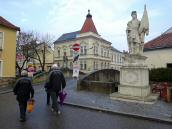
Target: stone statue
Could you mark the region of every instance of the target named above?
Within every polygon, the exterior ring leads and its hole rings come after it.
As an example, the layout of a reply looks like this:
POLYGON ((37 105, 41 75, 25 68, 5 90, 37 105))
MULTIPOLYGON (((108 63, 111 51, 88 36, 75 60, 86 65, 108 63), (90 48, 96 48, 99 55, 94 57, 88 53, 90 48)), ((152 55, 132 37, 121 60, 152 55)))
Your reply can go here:
POLYGON ((68 59, 66 55, 66 53, 65 51, 63 58, 63 66, 64 68, 68 68, 68 59))
POLYGON ((128 22, 126 31, 127 35, 127 39, 128 43, 129 51, 130 54, 141 55, 143 53, 143 49, 144 43, 145 34, 148 35, 149 29, 148 14, 147 16, 146 5, 145 7, 143 16, 140 22, 137 18, 137 13, 136 11, 132 11, 131 16, 132 16, 132 20, 128 22))

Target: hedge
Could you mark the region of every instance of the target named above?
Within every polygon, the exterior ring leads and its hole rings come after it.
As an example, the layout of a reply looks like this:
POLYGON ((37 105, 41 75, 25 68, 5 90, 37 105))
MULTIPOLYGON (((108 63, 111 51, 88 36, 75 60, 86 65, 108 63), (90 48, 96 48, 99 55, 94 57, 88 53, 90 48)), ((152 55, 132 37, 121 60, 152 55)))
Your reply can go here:
POLYGON ((149 70, 149 79, 150 81, 161 82, 172 82, 172 68, 155 68, 157 69, 153 69, 149 70))

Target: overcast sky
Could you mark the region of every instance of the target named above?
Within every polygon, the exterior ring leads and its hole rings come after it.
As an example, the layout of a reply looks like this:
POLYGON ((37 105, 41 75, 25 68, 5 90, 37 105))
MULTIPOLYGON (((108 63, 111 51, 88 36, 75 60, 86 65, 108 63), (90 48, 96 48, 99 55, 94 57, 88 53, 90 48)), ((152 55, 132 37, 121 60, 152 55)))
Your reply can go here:
POLYGON ((0 15, 2 16, 14 24, 20 27, 22 31, 29 31, 33 30, 43 34, 44 33, 48 33, 54 35, 56 39, 64 33, 72 32, 75 31, 80 30, 85 20, 88 11, 86 10, 90 9, 93 17, 94 22, 98 32, 101 36, 103 38, 111 42, 114 47, 120 50, 127 50, 127 46, 126 35, 125 31, 127 22, 132 19, 130 15, 133 10, 137 11, 139 20, 142 17, 144 9, 144 4, 146 4, 149 18, 150 28, 150 33, 148 37, 146 37, 146 42, 154 38, 162 33, 172 26, 172 15, 171 11, 172 5, 172 0, 0 0, 0 15))

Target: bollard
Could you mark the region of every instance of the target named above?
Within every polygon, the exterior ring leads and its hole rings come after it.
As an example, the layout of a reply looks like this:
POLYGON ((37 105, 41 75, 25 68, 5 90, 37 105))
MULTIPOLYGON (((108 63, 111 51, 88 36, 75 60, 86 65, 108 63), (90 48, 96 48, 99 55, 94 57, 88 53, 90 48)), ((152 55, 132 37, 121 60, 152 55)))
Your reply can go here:
POLYGON ((171 102, 172 96, 171 97, 172 93, 172 87, 167 87, 167 102, 171 102))

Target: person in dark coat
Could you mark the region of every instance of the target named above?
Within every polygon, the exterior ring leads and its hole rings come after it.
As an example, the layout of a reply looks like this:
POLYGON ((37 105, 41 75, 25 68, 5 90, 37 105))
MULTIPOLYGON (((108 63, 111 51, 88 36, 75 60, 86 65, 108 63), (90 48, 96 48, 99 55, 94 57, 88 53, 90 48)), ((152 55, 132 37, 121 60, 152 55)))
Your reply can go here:
POLYGON ((50 85, 49 87, 49 81, 46 81, 44 86, 47 96, 46 100, 47 98, 47 103, 46 101, 47 105, 50 105, 50 93, 48 92, 49 90, 50 85))
POLYGON ((57 100, 58 99, 58 95, 62 88, 63 89, 64 89, 66 85, 66 83, 63 73, 59 70, 57 65, 55 63, 52 67, 52 71, 49 74, 49 80, 48 89, 48 93, 50 94, 52 102, 52 110, 56 112, 58 114, 60 114, 60 112, 57 100))
POLYGON ((30 78, 27 77, 27 71, 22 71, 22 77, 19 79, 17 81, 13 90, 13 91, 16 96, 16 98, 19 104, 20 114, 20 121, 23 122, 26 120, 26 114, 27 102, 29 99, 34 97, 34 90, 32 86, 32 84, 30 78))

